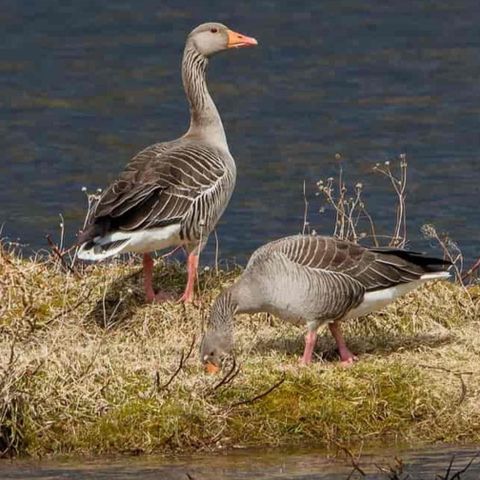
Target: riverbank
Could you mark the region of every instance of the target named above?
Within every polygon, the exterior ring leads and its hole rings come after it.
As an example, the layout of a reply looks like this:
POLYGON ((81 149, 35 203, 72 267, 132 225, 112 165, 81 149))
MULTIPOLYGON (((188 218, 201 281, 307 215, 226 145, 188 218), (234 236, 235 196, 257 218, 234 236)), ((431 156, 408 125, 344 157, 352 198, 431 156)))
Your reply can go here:
MULTIPOLYGON (((315 442, 316 446, 349 445, 386 438, 410 442, 480 442, 480 287, 464 288, 452 283, 438 282, 425 286, 376 315, 349 323, 345 330, 347 341, 361 359, 352 369, 338 368, 333 340, 326 333, 320 336, 316 351, 319 357, 311 367, 299 367, 297 360, 303 349, 303 331, 265 314, 237 317, 238 374, 233 368, 231 378, 205 376, 199 364, 197 350, 201 330, 214 296, 237 276, 239 271, 203 271, 200 276, 201 301, 186 307, 180 304, 146 305, 143 300, 141 267, 137 260, 85 266, 67 274, 59 262, 52 260, 25 260, 3 248, 0 254, 0 448, 4 453, 33 455, 176 452, 249 446, 274 446, 315 442)), ((180 293, 186 276, 178 264, 157 265, 155 282, 180 293)))

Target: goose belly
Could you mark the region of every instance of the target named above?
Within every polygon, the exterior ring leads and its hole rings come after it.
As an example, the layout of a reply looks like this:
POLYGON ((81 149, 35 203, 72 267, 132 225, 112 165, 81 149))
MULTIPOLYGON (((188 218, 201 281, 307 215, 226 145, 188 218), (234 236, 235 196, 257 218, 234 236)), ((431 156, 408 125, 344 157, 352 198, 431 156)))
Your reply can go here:
POLYGON ((275 316, 283 320, 298 326, 303 326, 306 322, 304 312, 300 312, 293 304, 286 303, 282 305, 264 305, 262 310, 275 316))
POLYGON ((412 290, 416 288, 424 282, 424 280, 419 280, 413 282, 397 285, 396 286, 380 290, 365 293, 363 300, 359 306, 349 311, 345 317, 345 319, 360 317, 381 309, 412 290))
POLYGON ((298 288, 298 285, 285 282, 282 289, 276 291, 272 294, 268 296, 262 307, 262 310, 272 314, 281 319, 296 325, 303 325, 308 321, 316 317, 312 310, 312 303, 308 296, 307 292, 298 288))

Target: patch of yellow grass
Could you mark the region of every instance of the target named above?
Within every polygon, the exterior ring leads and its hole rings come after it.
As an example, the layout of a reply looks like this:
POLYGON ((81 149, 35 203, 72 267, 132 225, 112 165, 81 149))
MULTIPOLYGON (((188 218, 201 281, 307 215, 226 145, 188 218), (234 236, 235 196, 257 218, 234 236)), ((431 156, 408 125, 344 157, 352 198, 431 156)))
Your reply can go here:
MULTIPOLYGON (((200 299, 194 307, 178 304, 146 305, 143 300, 141 267, 134 261, 84 266, 77 277, 63 272, 60 265, 52 260, 25 260, 0 248, 0 452, 34 455, 74 453, 181 451, 251 445, 275 445, 308 442, 327 446, 333 442, 375 441, 386 436, 413 441, 480 441, 480 344, 479 327, 480 287, 464 288, 444 281, 425 286, 378 314, 348 323, 345 329, 348 343, 361 360, 351 369, 338 368, 333 340, 325 333, 318 341, 316 362, 308 368, 297 365, 303 349, 303 331, 265 314, 237 317, 236 342, 240 372, 229 384, 214 389, 220 378, 207 377, 199 366, 197 347, 168 386, 164 387, 179 365, 181 353, 189 350, 194 334, 198 343, 209 306, 222 287, 231 283, 239 272, 203 272, 200 277, 200 299), (234 406, 239 401, 248 400, 265 391, 283 377, 283 384, 255 402, 234 406)), ((186 277, 178 265, 159 265, 155 282, 180 292, 186 277)))

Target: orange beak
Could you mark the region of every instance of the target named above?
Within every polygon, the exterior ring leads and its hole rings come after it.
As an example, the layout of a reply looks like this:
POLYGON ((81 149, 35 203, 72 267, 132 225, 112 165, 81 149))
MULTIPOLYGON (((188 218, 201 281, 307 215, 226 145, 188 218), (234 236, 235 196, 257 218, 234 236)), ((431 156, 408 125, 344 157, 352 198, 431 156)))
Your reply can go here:
POLYGON ((209 374, 215 374, 219 372, 220 370, 220 368, 216 365, 210 362, 206 362, 205 367, 204 367, 206 372, 209 374))
POLYGON ((255 38, 246 36, 242 34, 235 32, 231 30, 227 30, 228 38, 227 48, 238 48, 243 47, 254 46, 258 44, 257 40, 255 38))

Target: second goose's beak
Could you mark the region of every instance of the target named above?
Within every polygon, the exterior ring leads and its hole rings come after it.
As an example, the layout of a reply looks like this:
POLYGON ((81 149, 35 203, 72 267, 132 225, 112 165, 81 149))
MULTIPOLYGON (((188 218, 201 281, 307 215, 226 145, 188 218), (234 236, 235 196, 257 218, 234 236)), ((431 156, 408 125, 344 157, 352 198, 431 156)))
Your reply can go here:
POLYGON ((257 40, 255 38, 246 36, 237 32, 231 30, 227 30, 228 38, 227 48, 238 48, 243 47, 254 46, 258 44, 257 40))
POLYGON ((219 372, 220 370, 219 366, 216 365, 210 362, 206 362, 204 366, 205 371, 210 374, 215 374, 219 372))

